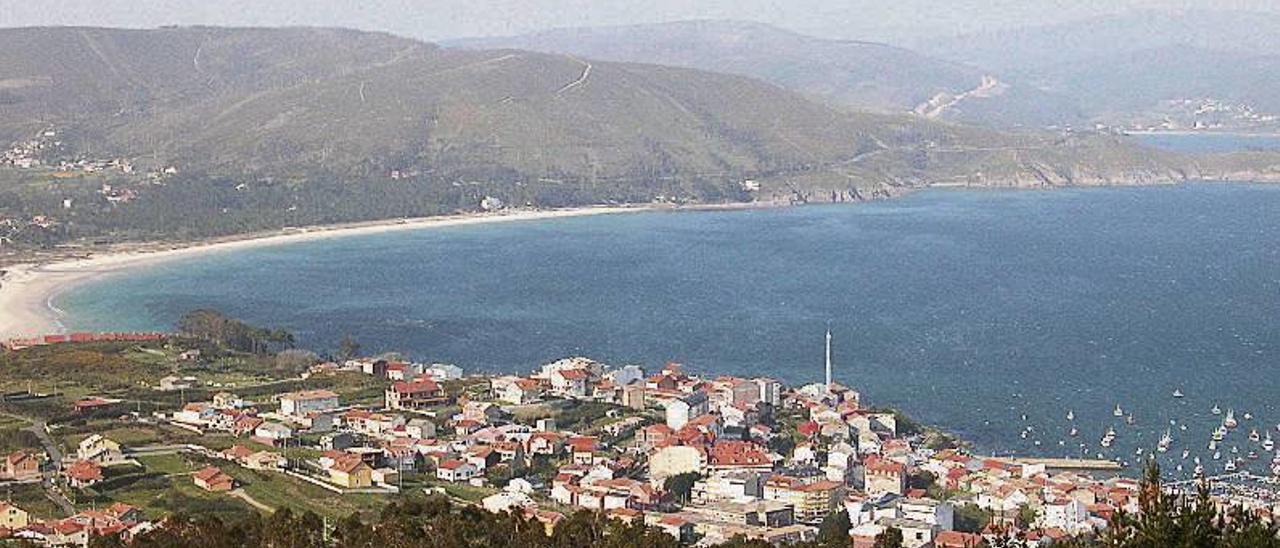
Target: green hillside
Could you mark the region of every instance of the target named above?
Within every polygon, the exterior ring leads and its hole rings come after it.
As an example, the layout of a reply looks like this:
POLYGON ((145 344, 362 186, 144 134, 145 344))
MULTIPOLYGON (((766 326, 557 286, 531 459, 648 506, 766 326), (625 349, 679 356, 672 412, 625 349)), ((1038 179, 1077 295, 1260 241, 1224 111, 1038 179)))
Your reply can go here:
POLYGON ((771 201, 862 199, 938 182, 1027 185, 1174 180, 1186 176, 1183 158, 1137 148, 1103 137, 998 132, 905 116, 848 112, 749 77, 654 65, 590 61, 567 55, 521 51, 446 49, 389 35, 330 29, 169 28, 154 30, 47 28, 0 30, 0 142, 39 143, 29 155, 42 163, 22 168, 0 166, 0 240, 39 244, 192 238, 301 225, 419 216, 475 210, 487 195, 517 206, 549 207, 605 203, 771 201))

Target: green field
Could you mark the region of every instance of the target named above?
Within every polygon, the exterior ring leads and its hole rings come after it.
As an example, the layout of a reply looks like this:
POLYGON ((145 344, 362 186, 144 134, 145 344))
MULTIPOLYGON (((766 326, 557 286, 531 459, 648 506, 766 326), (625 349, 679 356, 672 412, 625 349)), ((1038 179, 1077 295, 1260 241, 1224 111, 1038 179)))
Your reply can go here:
POLYGON ((56 504, 49 500, 40 484, 34 483, 5 485, 2 493, 7 500, 31 514, 33 518, 50 519, 65 517, 56 504))

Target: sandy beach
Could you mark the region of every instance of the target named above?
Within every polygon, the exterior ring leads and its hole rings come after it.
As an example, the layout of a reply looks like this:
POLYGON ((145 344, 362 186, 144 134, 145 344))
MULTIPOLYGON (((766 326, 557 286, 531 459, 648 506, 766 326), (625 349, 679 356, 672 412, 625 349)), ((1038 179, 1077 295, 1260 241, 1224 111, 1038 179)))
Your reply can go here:
POLYGON ((256 234, 231 239, 174 246, 168 249, 158 246, 139 251, 105 252, 81 259, 43 264, 22 264, 6 267, 4 277, 0 279, 0 340, 66 332, 63 322, 65 313, 54 306, 53 302, 59 294, 79 284, 113 272, 196 255, 331 238, 438 227, 517 221, 526 221, 651 210, 645 206, 591 207, 567 209, 445 216, 314 227, 256 234))

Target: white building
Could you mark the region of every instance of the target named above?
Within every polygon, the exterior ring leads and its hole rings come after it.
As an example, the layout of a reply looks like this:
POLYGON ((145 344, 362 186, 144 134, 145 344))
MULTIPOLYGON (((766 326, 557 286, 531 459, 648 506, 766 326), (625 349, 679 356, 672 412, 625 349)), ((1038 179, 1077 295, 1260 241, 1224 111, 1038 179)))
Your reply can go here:
POLYGON ((604 376, 612 381, 616 386, 625 386, 635 382, 643 381, 644 377, 644 372, 642 368, 636 365, 627 365, 611 371, 604 376))
POLYGON ((339 399, 337 394, 328 390, 310 390, 283 394, 279 397, 280 407, 280 412, 285 415, 304 416, 310 413, 331 411, 339 407, 339 399))
POLYGON ((455 365, 447 364, 441 364, 437 363, 429 366, 423 369, 422 374, 430 377, 438 381, 449 380, 455 380, 463 378, 463 369, 455 365))
POLYGON ((926 523, 909 519, 895 518, 881 518, 876 524, 882 527, 893 527, 902 532, 903 546, 907 548, 918 548, 926 546, 931 546, 936 532, 932 526, 926 523))
POLYGON ((768 378, 759 378, 754 380, 759 389, 759 401, 775 406, 775 407, 781 404, 782 385, 779 381, 768 378))
POLYGON ((492 513, 502 513, 535 505, 534 501, 525 493, 507 491, 503 491, 487 497, 482 500, 482 506, 488 511, 492 513))
POLYGON ((455 482, 462 482, 467 481, 479 475, 480 471, 475 465, 469 462, 460 460, 447 460, 439 465, 437 469, 437 478, 444 481, 455 482))
POLYGON ((696 481, 692 489, 692 500, 698 503, 705 503, 719 501, 737 501, 754 500, 762 496, 763 486, 763 479, 759 473, 747 471, 748 472, 730 472, 714 474, 709 477, 696 481))
POLYGON ((293 433, 292 429, 283 424, 277 423, 265 422, 256 428, 254 432, 255 437, 276 441, 288 439, 292 437, 293 433))
POLYGON ((1045 528, 1060 528, 1074 534, 1085 532, 1092 529, 1090 523, 1087 509, 1083 503, 1073 498, 1069 498, 1055 503, 1045 503, 1041 508, 1038 524, 1045 528))
POLYGON ((666 405, 665 416, 667 426, 675 430, 679 430, 692 419, 707 413, 709 409, 709 401, 705 392, 695 392, 685 397, 674 400, 666 405))
POLYGON ((898 501, 898 511, 899 517, 908 520, 926 523, 935 528, 935 532, 951 530, 954 528, 954 506, 948 502, 931 499, 921 499, 905 498, 898 501))

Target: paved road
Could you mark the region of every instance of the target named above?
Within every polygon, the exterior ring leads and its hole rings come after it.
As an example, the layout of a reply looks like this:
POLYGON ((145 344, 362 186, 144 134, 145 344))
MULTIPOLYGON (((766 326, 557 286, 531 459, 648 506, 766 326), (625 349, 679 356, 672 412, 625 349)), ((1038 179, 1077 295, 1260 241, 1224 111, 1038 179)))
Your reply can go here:
POLYGON ((41 420, 23 418, 33 423, 26 430, 33 433, 39 440, 50 459, 51 466, 42 473, 44 477, 42 484, 47 497, 53 502, 68 516, 76 514, 77 510, 56 485, 56 480, 62 464, 63 454, 57 443, 48 435, 46 422, 41 420))

